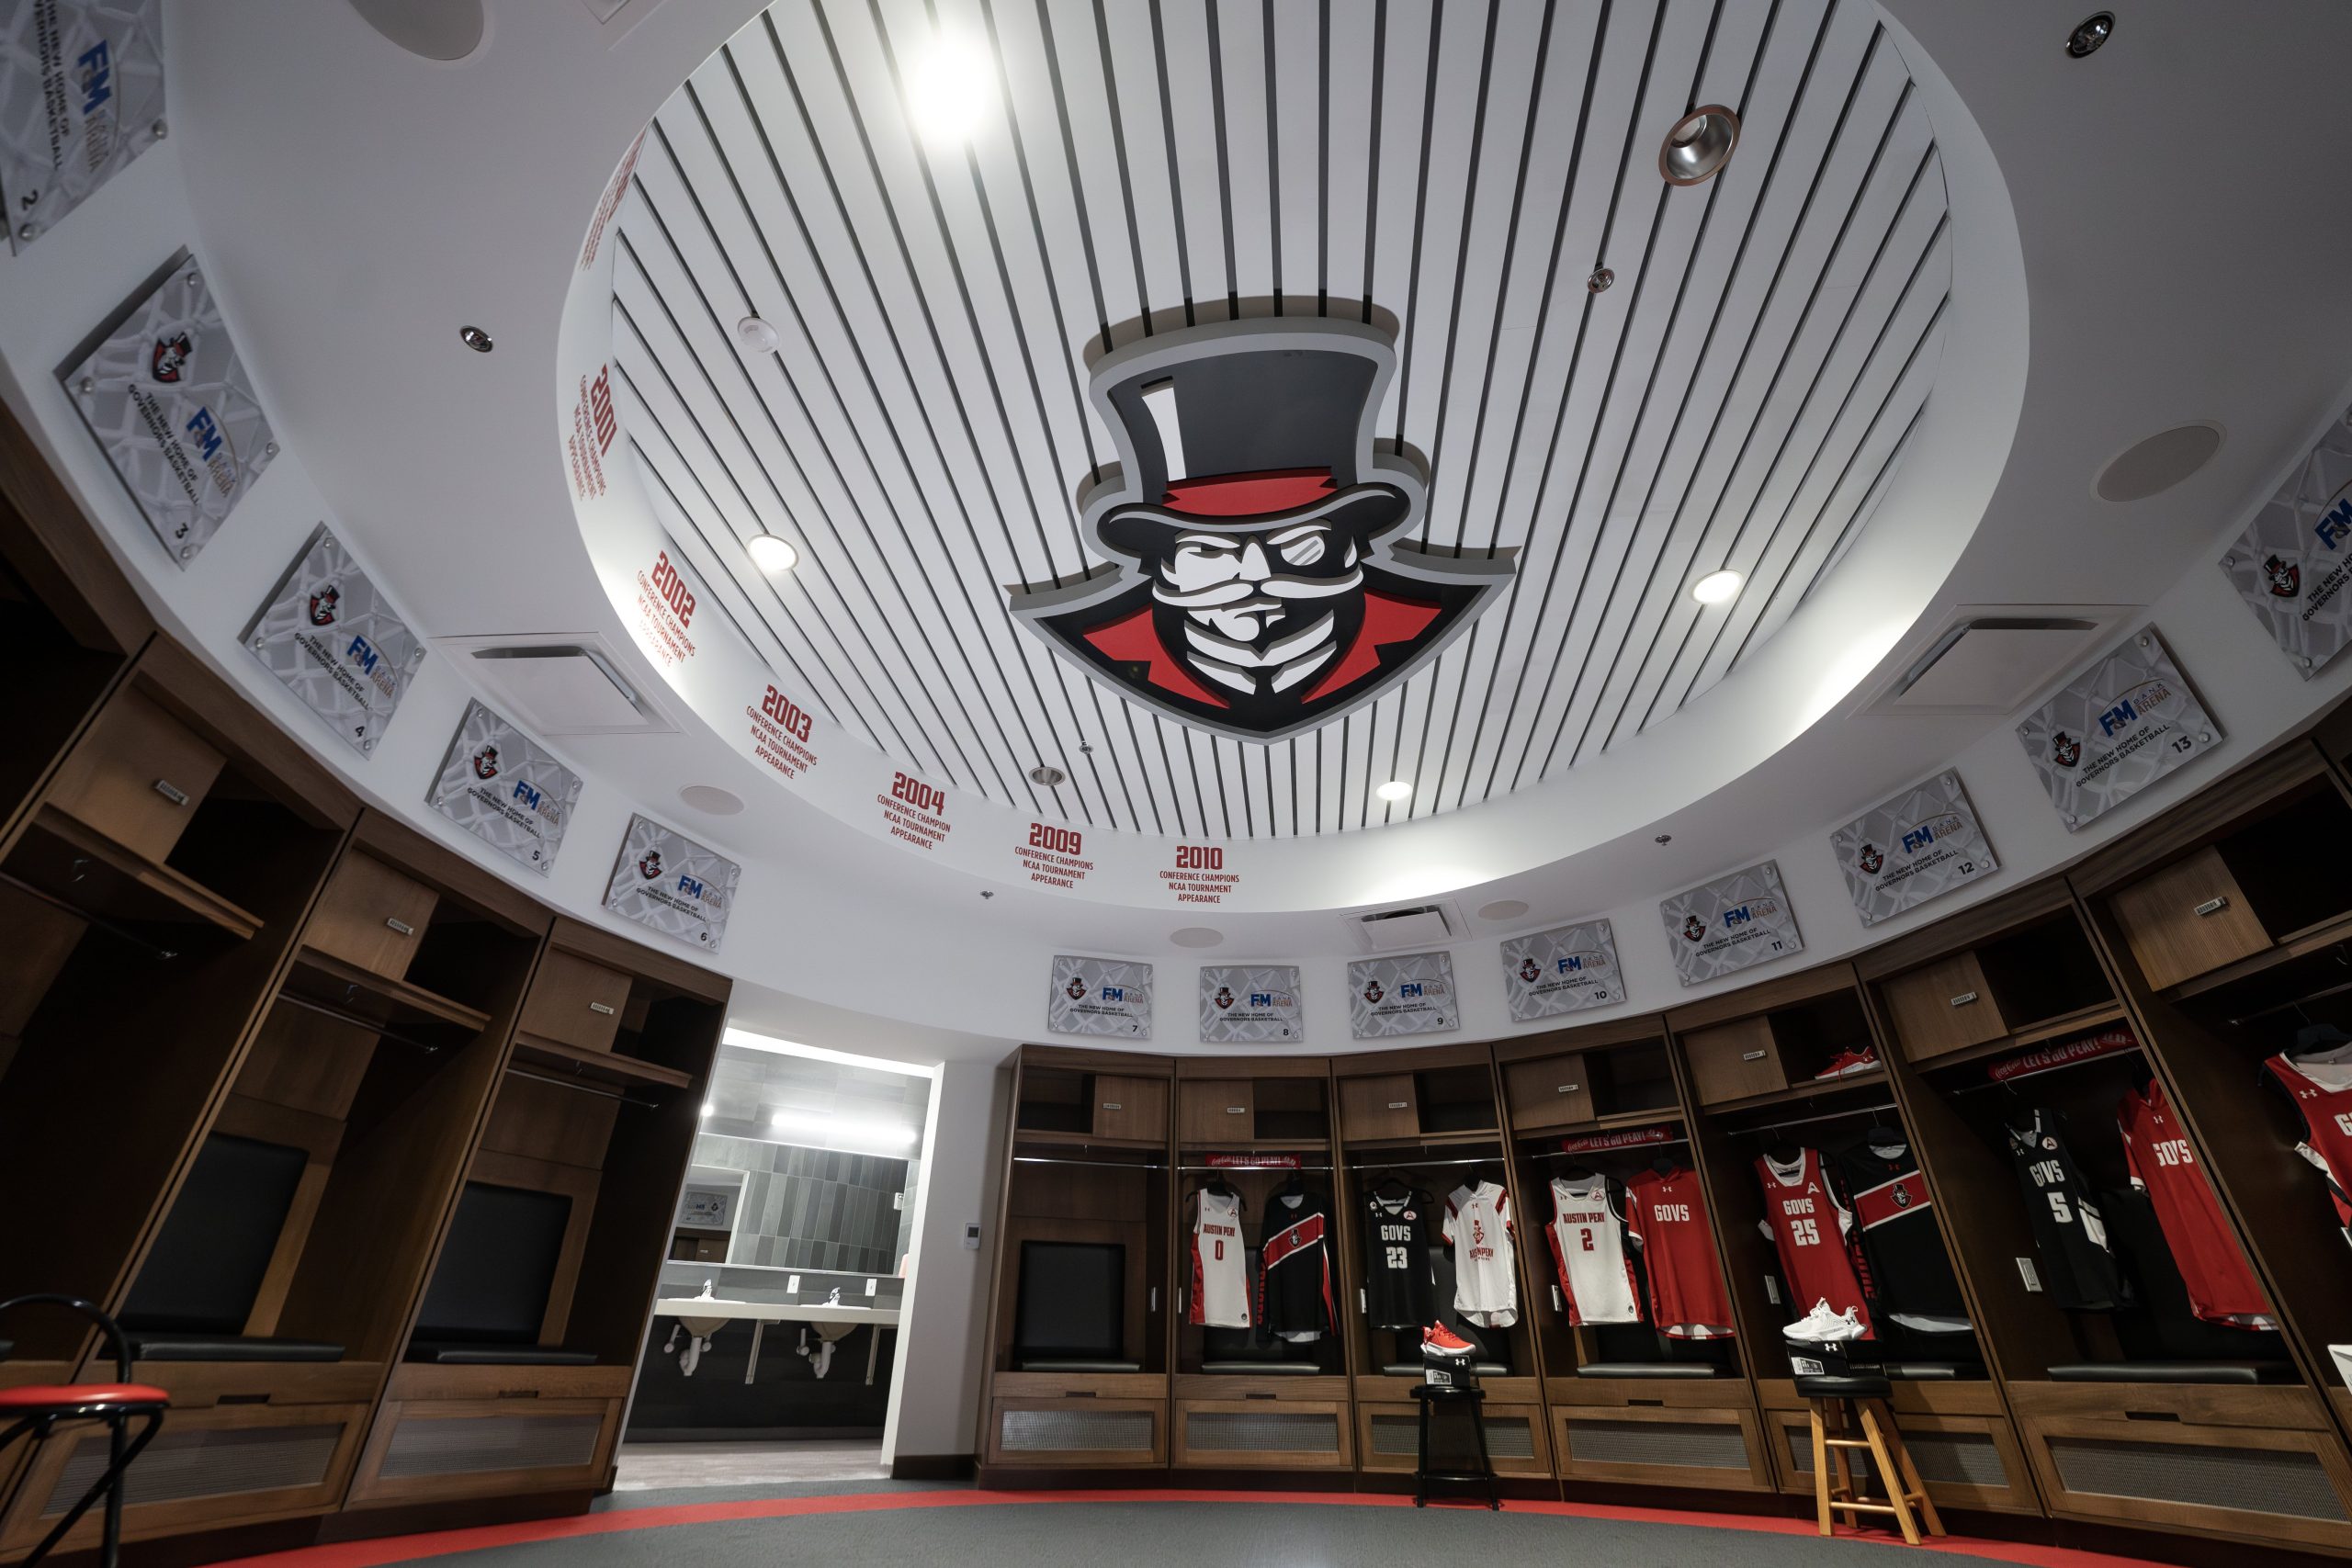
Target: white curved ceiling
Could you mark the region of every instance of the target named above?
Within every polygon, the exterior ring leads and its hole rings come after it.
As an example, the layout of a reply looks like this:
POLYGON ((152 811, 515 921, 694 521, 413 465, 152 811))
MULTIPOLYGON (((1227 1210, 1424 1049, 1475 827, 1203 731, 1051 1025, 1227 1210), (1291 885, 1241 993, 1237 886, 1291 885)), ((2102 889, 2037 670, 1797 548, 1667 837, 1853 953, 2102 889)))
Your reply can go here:
POLYGON ((1770 637, 1864 527, 1932 389, 1951 284, 1951 234, 1935 134, 1891 37, 1860 0, 1265 3, 989 0, 942 9, 995 60, 998 105, 967 149, 923 149, 905 124, 902 79, 929 35, 922 6, 783 0, 701 67, 655 118, 617 226, 612 332, 624 423, 672 536, 742 633, 834 719, 901 763, 1007 805, 1101 828, 1237 838, 1329 833, 1453 810, 1544 780, 1668 718, 1770 637), (1520 578, 1458 641, 1371 706, 1272 745, 1210 736, 1101 686, 1013 623, 1000 585, 1070 579, 1086 570, 1073 493, 1114 450, 1081 392, 1086 354, 1170 325, 1275 312, 1395 320, 1400 362, 1379 427, 1425 456, 1433 479, 1425 536, 1441 549, 1520 552, 1520 578), (1719 101, 1739 110, 1744 141, 1723 176, 1678 191, 1658 177, 1658 140, 1689 107, 1719 101), (801 545, 800 569, 774 580, 752 567, 740 542, 765 530, 801 545), (1702 610, 1687 584, 1726 565, 1747 578, 1732 604, 1702 610), (746 355, 732 328, 747 313, 778 329, 781 353, 746 355), (1394 807, 1372 794, 1392 777, 1417 786, 1394 807), (1052 790, 1025 776, 1042 761, 1070 774, 1052 790))

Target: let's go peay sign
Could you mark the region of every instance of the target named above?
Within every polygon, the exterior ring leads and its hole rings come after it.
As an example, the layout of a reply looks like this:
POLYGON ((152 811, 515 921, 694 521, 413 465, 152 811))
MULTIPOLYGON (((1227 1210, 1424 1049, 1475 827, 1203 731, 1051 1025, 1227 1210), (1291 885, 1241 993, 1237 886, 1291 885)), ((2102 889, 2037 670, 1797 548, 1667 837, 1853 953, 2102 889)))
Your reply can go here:
POLYGON ((2067 829, 2077 829, 2220 743, 2223 732, 2199 701, 2152 625, 2087 668, 2016 728, 2020 742, 2067 829))
POLYGON ((1151 1037, 1152 967, 1149 964, 1058 954, 1053 959, 1046 1020, 1048 1029, 1056 1033, 1135 1039, 1151 1037))

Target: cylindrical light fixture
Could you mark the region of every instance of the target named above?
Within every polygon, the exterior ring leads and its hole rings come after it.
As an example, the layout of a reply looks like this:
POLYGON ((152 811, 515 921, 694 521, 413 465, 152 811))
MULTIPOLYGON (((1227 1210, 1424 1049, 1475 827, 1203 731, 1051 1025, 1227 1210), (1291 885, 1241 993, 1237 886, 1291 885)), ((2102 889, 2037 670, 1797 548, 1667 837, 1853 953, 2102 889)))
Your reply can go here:
POLYGON ((1697 186, 1712 178, 1728 163, 1736 146, 1740 131, 1740 120, 1731 109, 1720 105, 1706 105, 1690 111, 1669 130, 1661 146, 1658 171, 1668 184, 1679 186, 1697 186))

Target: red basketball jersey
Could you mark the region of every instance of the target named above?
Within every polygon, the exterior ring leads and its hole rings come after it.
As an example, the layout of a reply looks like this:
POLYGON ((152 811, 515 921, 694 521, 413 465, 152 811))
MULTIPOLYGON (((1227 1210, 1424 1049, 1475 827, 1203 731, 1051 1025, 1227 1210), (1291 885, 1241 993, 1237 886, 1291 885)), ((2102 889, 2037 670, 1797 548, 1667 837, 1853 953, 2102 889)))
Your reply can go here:
POLYGON ((1696 1174, 1680 1168, 1664 1174, 1646 1168, 1626 1179, 1626 1229, 1638 1243, 1648 1282, 1654 1326, 1668 1337, 1694 1339, 1733 1337, 1732 1316, 1704 1201, 1696 1174))
POLYGON ((1786 1304, 1794 1316, 1803 1316, 1815 1301, 1826 1301, 1834 1312, 1854 1311, 1867 1338, 1876 1337, 1847 1237, 1853 1221, 1833 1190, 1819 1150, 1805 1148, 1792 1165, 1780 1167, 1767 1156, 1758 1158, 1756 1168, 1765 1194, 1765 1228, 1775 1243, 1791 1298, 1786 1304))
POLYGON ((2134 1186, 2146 1191, 2198 1318, 2235 1326, 2265 1329, 2276 1326, 2269 1306, 2169 1105, 2161 1083, 2151 1083, 2147 1094, 2127 1093, 2119 1106, 2119 1124, 2129 1172, 2134 1186))
POLYGON ((2342 1224, 2352 1228, 2352 1196, 2347 1196, 2346 1181, 2352 1181, 2352 1066, 2325 1059, 2296 1063, 2282 1055, 2270 1057, 2266 1064, 2293 1096, 2307 1128, 2306 1141, 2298 1150, 2326 1174, 2329 1190, 2342 1224))

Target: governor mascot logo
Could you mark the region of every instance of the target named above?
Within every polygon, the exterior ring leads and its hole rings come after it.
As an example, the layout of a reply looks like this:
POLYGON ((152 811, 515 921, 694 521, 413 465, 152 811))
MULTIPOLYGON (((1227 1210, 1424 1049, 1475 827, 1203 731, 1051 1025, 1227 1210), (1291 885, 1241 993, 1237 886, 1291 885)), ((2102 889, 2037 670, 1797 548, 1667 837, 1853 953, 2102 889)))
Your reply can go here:
POLYGON ((1273 740, 1330 721, 1390 690, 1444 647, 1512 577, 1513 556, 1430 550, 1415 538, 1426 522, 1427 470, 1413 452, 1374 436, 1396 357, 1391 334, 1374 325, 1321 319, 1252 318, 1155 333, 1102 355, 1090 369, 1090 399, 1113 434, 1120 457, 1079 494, 1082 536, 1101 561, 1076 581, 1010 586, 1010 608, 1033 630, 1099 679, 1187 724, 1249 740, 1273 740))

